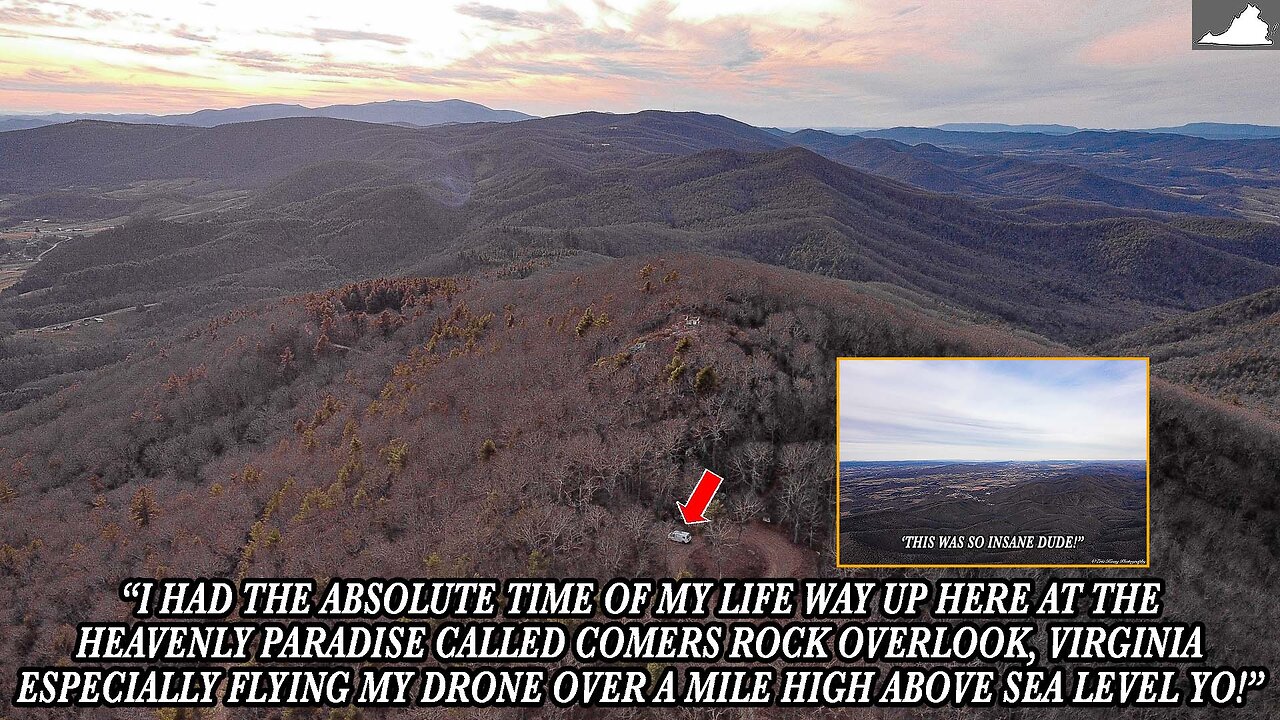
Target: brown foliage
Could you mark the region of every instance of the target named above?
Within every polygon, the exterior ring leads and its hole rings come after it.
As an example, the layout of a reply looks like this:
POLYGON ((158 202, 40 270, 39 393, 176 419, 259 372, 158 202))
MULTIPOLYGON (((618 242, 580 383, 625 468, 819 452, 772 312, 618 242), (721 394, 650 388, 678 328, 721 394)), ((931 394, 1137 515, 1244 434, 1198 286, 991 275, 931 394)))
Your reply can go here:
POLYGON ((159 513, 159 509, 154 492, 149 486, 143 486, 138 488, 131 499, 129 507, 131 519, 140 527, 144 528, 150 525, 159 513))

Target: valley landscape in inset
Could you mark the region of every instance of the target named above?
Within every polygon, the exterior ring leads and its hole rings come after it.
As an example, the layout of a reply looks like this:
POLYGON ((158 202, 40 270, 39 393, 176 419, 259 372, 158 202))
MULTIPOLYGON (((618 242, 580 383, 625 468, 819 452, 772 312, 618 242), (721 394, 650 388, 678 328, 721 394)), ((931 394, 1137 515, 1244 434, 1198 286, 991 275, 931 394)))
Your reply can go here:
POLYGON ((997 462, 901 461, 897 462, 841 462, 840 467, 840 562, 846 564, 1146 564, 1146 465, 1144 461, 1015 461, 997 462), (1073 548, 946 548, 944 537, 1083 536, 1085 540, 1073 548), (910 549, 903 540, 904 536, 934 536, 937 540, 933 547, 910 549))
POLYGON ((843 358, 838 361, 838 561, 841 566, 925 565, 1062 566, 1146 566, 1148 562, 1148 382, 1146 358, 893 358, 877 360, 843 358))

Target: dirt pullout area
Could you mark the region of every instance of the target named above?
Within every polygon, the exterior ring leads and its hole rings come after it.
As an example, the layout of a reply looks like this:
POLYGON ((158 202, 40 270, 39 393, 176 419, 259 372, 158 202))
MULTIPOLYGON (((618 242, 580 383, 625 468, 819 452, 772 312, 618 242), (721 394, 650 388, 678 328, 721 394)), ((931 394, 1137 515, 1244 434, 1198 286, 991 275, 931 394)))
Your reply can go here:
POLYGON ((818 555, 814 550, 792 543, 784 528, 758 521, 754 521, 731 531, 723 541, 717 542, 710 540, 707 532, 695 532, 692 543, 685 545, 671 543, 668 559, 668 568, 671 575, 675 576, 683 572, 699 577, 724 577, 803 578, 814 574, 818 555))

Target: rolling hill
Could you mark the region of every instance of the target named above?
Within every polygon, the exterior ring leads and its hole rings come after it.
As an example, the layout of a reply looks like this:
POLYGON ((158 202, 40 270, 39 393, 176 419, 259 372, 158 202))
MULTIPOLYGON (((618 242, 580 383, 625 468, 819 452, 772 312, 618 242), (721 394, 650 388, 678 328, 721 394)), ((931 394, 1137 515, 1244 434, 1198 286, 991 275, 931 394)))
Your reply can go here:
POLYGON ((56 188, 119 188, 140 182, 181 179, 199 181, 207 187, 241 187, 258 184, 316 162, 348 158, 369 159, 401 139, 415 136, 413 130, 392 126, 318 118, 298 118, 204 128, 83 121, 0 134, 0 152, 6 159, 0 170, 0 187, 28 192, 56 188))
POLYGON ((1084 131, 1063 135, 1010 132, 954 132, 929 128, 891 128, 860 133, 864 137, 879 137, 914 145, 927 142, 942 147, 959 147, 982 151, 1006 151, 1039 152, 1056 151, 1098 155, 1121 155, 1131 159, 1152 160, 1156 159, 1175 160, 1180 164, 1247 169, 1268 169, 1276 167, 1280 152, 1280 139, 1213 140, 1183 135, 1126 131, 1084 131))
POLYGON ((1155 374, 1231 403, 1258 409, 1274 418, 1280 418, 1280 287, 1275 287, 1204 310, 1164 321, 1095 345, 1096 352, 1150 356, 1155 374))
POLYGON ((116 188, 140 182, 181 179, 201 181, 211 186, 239 188, 258 186, 315 163, 342 160, 377 162, 407 175, 429 180, 448 169, 439 163, 451 156, 472 156, 482 152, 489 163, 465 168, 474 179, 535 162, 568 164, 580 168, 629 163, 654 154, 686 153, 715 148, 762 150, 789 146, 785 141, 757 128, 726 118, 695 113, 647 112, 630 115, 587 113, 508 124, 460 124, 421 129, 326 118, 296 118, 231 124, 208 128, 138 125, 85 121, 0 134, 0 186, 28 193, 41 189, 86 186, 116 188))
POLYGON ((860 138, 856 136, 837 136, 815 131, 806 131, 790 136, 793 141, 849 166, 938 192, 950 192, 973 196, 990 196, 1063 199, 1103 204, 1118 208, 1213 215, 1226 215, 1224 210, 1194 198, 1158 191, 1098 174, 1073 165, 1057 162, 1035 162, 1015 157, 954 152, 926 143, 911 145, 882 138, 860 138))
POLYGON ((1280 192, 1274 171, 1280 167, 1280 139, 1206 139, 1187 135, 1121 131, 1084 131, 1066 135, 1005 132, 954 132, 925 128, 895 128, 868 132, 862 136, 896 140, 913 146, 924 143, 954 151, 989 154, 1042 163, 1058 163, 1079 167, 1105 177, 1143 187, 1151 191, 1178 196, 1237 215, 1273 222, 1280 218, 1275 209, 1274 197, 1280 192))

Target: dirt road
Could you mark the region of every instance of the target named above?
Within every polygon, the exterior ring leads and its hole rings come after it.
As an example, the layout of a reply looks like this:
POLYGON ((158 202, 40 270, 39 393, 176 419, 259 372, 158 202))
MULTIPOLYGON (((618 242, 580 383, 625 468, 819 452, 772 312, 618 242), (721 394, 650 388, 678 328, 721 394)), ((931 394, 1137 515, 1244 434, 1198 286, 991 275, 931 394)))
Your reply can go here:
POLYGON ((744 530, 740 545, 756 550, 764 561, 763 577, 802 577, 812 574, 818 554, 807 548, 792 543, 785 531, 777 526, 756 521, 749 524, 744 530))
POLYGON ((812 575, 816 567, 817 553, 802 546, 793 544, 783 528, 757 520, 742 527, 740 535, 731 535, 727 542, 716 547, 703 533, 696 533, 692 543, 685 545, 671 543, 668 558, 668 569, 672 576, 684 571, 698 577, 764 577, 769 578, 806 577, 812 575))

